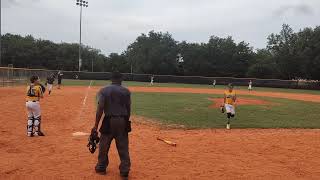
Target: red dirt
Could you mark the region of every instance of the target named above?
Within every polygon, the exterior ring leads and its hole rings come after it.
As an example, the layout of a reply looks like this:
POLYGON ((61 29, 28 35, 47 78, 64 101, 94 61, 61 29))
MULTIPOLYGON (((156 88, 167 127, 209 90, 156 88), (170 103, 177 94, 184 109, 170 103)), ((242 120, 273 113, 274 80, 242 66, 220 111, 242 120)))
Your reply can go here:
MULTIPOLYGON (((272 105, 273 103, 266 101, 257 99, 241 98, 237 98, 236 106, 241 105, 272 105)), ((223 103, 223 99, 221 98, 210 98, 207 100, 213 101, 213 104, 209 107, 212 108, 219 108, 223 103)))
MULTIPOLYGON (((234 129, 230 131, 221 129, 203 130, 164 129, 158 126, 146 123, 141 123, 143 119, 139 117, 133 117, 133 131, 130 135, 130 150, 132 161, 131 179, 255 179, 320 179, 320 130, 250 129, 234 129), (177 147, 173 147, 156 140, 157 137, 165 138, 177 143, 177 147)), ((2 126, 0 140, 0 179, 119 179, 118 170, 119 159, 113 143, 109 156, 111 161, 106 176, 95 175, 94 168, 97 158, 97 153, 91 155, 86 147, 88 137, 72 137, 72 133, 78 131, 89 132, 93 125, 95 108, 94 99, 97 88, 90 89, 86 105, 82 110, 82 101, 86 93, 86 87, 65 87, 61 90, 54 89, 53 94, 42 101, 43 121, 42 127, 47 136, 30 138, 26 137, 26 118, 24 96, 24 88, 0 88, 0 122, 2 126)))

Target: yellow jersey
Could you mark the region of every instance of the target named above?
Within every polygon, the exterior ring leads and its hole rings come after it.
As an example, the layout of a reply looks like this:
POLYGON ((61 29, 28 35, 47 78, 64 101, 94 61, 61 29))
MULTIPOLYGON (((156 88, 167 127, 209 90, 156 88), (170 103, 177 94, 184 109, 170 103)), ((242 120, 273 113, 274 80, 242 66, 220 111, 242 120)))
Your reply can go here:
POLYGON ((42 91, 40 85, 35 85, 31 84, 31 85, 27 87, 27 92, 26 101, 40 101, 40 97, 42 96, 42 91))
POLYGON ((234 100, 236 96, 236 93, 234 89, 231 93, 229 90, 226 90, 224 93, 224 94, 226 98, 226 102, 224 103, 232 105, 234 104, 234 100))

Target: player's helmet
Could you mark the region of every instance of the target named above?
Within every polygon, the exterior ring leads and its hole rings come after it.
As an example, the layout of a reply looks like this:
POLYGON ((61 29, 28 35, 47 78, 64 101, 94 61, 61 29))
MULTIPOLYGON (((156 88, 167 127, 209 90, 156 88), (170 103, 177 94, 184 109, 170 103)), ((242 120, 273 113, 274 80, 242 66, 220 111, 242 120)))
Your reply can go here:
POLYGON ((34 75, 30 77, 30 82, 32 83, 36 82, 39 78, 38 76, 34 75))

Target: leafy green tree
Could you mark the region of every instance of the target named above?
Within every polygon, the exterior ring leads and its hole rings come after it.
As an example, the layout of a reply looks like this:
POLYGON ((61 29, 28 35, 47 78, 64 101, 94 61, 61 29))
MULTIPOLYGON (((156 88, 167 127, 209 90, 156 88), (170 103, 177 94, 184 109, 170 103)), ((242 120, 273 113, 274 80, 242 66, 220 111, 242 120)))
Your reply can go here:
POLYGON ((138 37, 135 42, 129 45, 126 52, 126 57, 128 62, 133 65, 134 73, 160 74, 176 74, 177 70, 177 64, 176 57, 178 53, 177 43, 176 42, 169 33, 159 33, 152 31, 147 35, 143 34, 138 37))

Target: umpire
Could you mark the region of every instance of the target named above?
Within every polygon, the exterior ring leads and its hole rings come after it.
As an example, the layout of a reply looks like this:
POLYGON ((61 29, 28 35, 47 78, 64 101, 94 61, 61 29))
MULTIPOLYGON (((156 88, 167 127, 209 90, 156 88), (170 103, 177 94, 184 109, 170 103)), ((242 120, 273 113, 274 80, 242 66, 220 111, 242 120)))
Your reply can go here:
POLYGON ((106 169, 109 163, 108 157, 108 153, 112 140, 115 139, 117 149, 120 157, 121 163, 119 167, 121 177, 127 178, 129 174, 131 164, 129 154, 129 145, 128 134, 131 130, 131 122, 129 121, 131 109, 131 94, 129 90, 121 85, 122 81, 122 74, 118 72, 113 72, 111 78, 112 84, 108 86, 101 89, 98 94, 98 105, 96 115, 96 121, 92 132, 97 131, 98 125, 103 113, 105 114, 100 130, 101 135, 100 139, 98 161, 95 169, 97 174, 106 174, 106 169))

